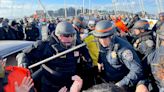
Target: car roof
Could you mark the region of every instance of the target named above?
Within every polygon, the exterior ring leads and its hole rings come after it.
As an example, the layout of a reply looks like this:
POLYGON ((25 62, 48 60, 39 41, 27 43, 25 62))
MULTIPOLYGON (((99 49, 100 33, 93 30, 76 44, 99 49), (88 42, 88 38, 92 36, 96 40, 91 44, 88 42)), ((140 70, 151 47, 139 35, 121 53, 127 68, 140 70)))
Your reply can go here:
POLYGON ((33 41, 8 41, 4 40, 6 41, 0 41, 0 57, 4 58, 8 56, 18 52, 30 46, 35 42, 33 41))

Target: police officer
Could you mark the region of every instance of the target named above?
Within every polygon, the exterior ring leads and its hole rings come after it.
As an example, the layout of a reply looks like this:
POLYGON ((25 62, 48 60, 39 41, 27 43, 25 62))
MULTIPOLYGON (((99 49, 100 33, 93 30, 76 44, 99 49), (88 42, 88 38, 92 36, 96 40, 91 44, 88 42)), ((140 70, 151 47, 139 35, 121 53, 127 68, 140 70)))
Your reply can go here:
POLYGON ((153 84, 154 81, 152 80, 153 78, 151 74, 151 70, 148 65, 147 57, 153 50, 154 52, 155 47, 155 43, 153 35, 153 32, 152 31, 147 28, 149 28, 149 24, 148 21, 144 20, 140 20, 136 22, 133 27, 131 31, 132 33, 133 39, 129 39, 132 40, 132 44, 137 53, 139 57, 142 61, 142 65, 144 66, 144 71, 145 77, 144 84, 148 86, 149 86, 149 90, 152 90, 153 88, 154 87, 155 89, 155 86, 153 86, 154 82, 153 84))
MULTIPOLYGON (((7 21, 3 20, 2 22, 2 26, 0 28, 0 40, 6 40, 7 39, 7 35, 6 28, 8 31, 8 25, 7 21)), ((1 23, 1 19, 0 21, 1 23)))
POLYGON ((135 23, 136 22, 139 20, 140 20, 140 18, 138 14, 135 14, 133 18, 131 20, 127 25, 128 29, 131 29, 135 23))
MULTIPOLYGON (((104 79, 107 81, 109 81, 114 82, 117 86, 126 88, 127 87, 131 88, 136 86, 138 82, 142 79, 143 75, 142 71, 142 67, 140 63, 140 60, 134 50, 132 46, 126 41, 119 37, 114 35, 115 31, 116 31, 115 28, 110 21, 105 20, 98 22, 96 25, 95 32, 94 30, 93 34, 98 40, 100 52, 99 53, 99 70, 104 69, 105 75, 104 79)), ((130 90, 129 88, 128 90, 130 90)))
POLYGON ((164 12, 160 12, 162 13, 159 13, 159 19, 152 29, 155 33, 157 30, 159 30, 159 29, 162 24, 163 22, 164 24, 164 12))
POLYGON ((90 35, 91 35, 91 32, 95 29, 96 21, 94 20, 89 20, 88 24, 88 28, 86 29, 81 30, 80 33, 80 39, 83 40, 90 35))
POLYGON ((17 28, 18 22, 17 24, 16 20, 13 20, 11 23, 11 24, 8 29, 7 31, 6 29, 7 33, 7 39, 10 40, 19 40, 20 38, 19 32, 17 28))
POLYGON ((2 23, 4 19, 5 18, 0 17, 0 27, 2 27, 2 23))
MULTIPOLYGON (((36 43, 30 48, 21 53, 17 56, 18 60, 18 64, 21 66, 27 67, 27 66, 32 64, 36 61, 42 60, 64 51, 81 43, 76 39, 76 32, 71 24, 67 22, 60 22, 57 26, 55 31, 54 31, 48 41, 39 41, 36 43)), ((43 92, 47 91, 48 92, 58 92, 58 90, 64 86, 65 86, 68 88, 70 88, 71 82, 72 84, 71 77, 76 74, 77 68, 77 62, 79 58, 81 55, 84 56, 84 59, 89 62, 88 67, 91 67, 91 60, 87 49, 85 48, 87 47, 83 47, 79 49, 71 52, 67 54, 46 63, 46 67, 43 67, 42 73, 43 72, 41 79, 42 91, 43 92)))
POLYGON ((155 47, 155 43, 152 32, 153 31, 149 30, 148 31, 149 25, 148 21, 144 20, 140 20, 138 21, 134 24, 134 25, 132 29, 132 36, 134 37, 133 40, 131 38, 134 49, 138 52, 137 53, 141 60, 147 59, 146 58, 152 51, 155 47))
POLYGON ((156 83, 159 89, 159 91, 157 90, 154 91, 157 92, 164 92, 164 72, 163 74, 164 66, 164 23, 157 32, 157 40, 158 40, 156 44, 158 44, 158 45, 155 51, 151 53, 148 57, 148 62, 151 68, 151 71, 153 75, 155 80, 156 80, 156 83))
POLYGON ((92 33, 95 29, 96 23, 97 23, 95 19, 91 19, 93 20, 89 20, 88 25, 88 30, 87 28, 88 32, 84 31, 83 36, 81 33, 81 37, 84 42, 87 43, 87 47, 89 51, 89 53, 93 62, 93 68, 94 72, 92 73, 95 73, 91 75, 93 76, 94 74, 94 84, 97 84, 99 81, 99 77, 97 76, 98 74, 98 69, 97 65, 98 63, 99 51, 97 43, 95 40, 95 38, 92 33))
POLYGON ((29 41, 35 41, 39 39, 39 34, 40 36, 39 30, 36 26, 36 24, 37 23, 33 22, 29 24, 25 27, 25 39, 29 41))
POLYGON ((95 31, 96 21, 97 23, 96 19, 92 19, 94 20, 89 20, 88 24, 89 32, 93 31, 94 29, 95 31))
POLYGON ((80 34, 84 32, 84 29, 86 29, 86 26, 84 22, 84 18, 81 16, 75 16, 73 20, 73 26, 77 32, 77 39, 81 39, 80 34))
POLYGON ((54 21, 52 20, 51 20, 48 26, 48 32, 49 36, 54 30, 55 32, 56 25, 54 21))

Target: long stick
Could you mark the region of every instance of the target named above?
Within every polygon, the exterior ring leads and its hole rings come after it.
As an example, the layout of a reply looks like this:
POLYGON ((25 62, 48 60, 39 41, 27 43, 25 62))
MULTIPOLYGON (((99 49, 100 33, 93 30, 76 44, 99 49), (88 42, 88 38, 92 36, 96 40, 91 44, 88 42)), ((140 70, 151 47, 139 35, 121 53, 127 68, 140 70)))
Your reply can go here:
POLYGON ((59 57, 63 55, 73 51, 82 47, 86 45, 86 43, 81 43, 83 44, 77 45, 77 46, 64 51, 60 53, 48 58, 36 63, 29 66, 28 68, 30 69, 37 66, 47 62, 54 59, 59 57))

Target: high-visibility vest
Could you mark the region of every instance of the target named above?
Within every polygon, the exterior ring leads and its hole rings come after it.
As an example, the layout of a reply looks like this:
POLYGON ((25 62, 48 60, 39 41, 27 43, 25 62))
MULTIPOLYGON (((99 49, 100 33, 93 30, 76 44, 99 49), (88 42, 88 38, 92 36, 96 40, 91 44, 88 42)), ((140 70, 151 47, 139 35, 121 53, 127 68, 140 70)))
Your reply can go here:
POLYGON ((89 50, 89 53, 92 59, 94 67, 95 66, 97 66, 99 54, 99 50, 96 42, 95 41, 95 37, 92 35, 87 36, 84 40, 84 42, 86 42, 88 50, 89 50))

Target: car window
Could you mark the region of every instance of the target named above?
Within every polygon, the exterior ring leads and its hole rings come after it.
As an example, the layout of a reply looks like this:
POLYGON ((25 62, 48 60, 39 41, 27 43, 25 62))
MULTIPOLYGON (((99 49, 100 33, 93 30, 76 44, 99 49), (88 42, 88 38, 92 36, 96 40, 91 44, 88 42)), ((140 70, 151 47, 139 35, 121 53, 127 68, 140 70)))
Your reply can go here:
POLYGON ((18 53, 15 53, 6 57, 6 66, 12 65, 13 66, 17 66, 17 64, 16 57, 18 53))

